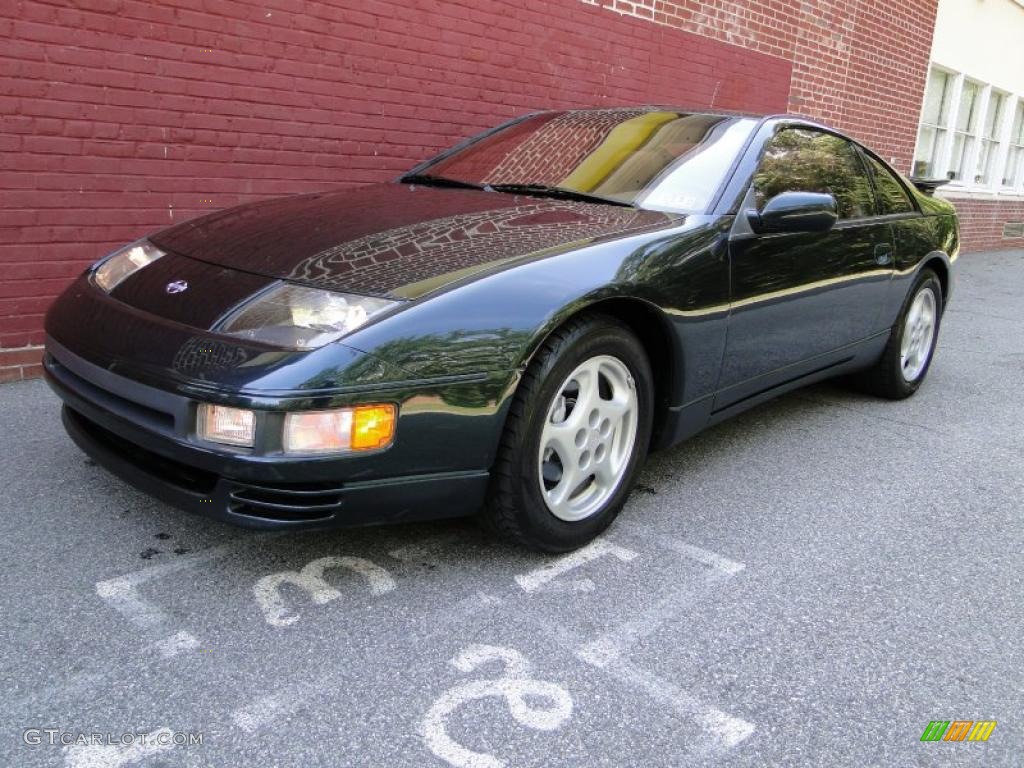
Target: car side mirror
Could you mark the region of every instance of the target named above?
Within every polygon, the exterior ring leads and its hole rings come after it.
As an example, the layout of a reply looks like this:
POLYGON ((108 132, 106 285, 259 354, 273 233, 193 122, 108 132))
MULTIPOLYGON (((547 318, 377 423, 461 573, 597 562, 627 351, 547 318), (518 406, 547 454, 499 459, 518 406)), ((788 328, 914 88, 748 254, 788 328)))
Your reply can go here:
POLYGON ((832 194, 793 191, 780 193, 768 201, 760 212, 751 209, 747 211, 747 219, 755 233, 809 232, 825 232, 832 228, 838 218, 836 200, 832 194))

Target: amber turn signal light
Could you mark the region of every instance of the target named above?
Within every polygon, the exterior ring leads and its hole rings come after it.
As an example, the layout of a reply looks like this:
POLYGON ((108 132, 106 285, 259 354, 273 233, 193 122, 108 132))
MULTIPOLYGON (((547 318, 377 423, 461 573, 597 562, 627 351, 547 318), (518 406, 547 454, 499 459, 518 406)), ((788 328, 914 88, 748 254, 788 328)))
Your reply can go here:
POLYGON ((392 404, 375 404, 320 411, 293 412, 285 415, 283 446, 286 453, 341 453, 374 450, 387 447, 393 441, 397 418, 397 407, 392 404))
POLYGON ((393 441, 396 424, 396 407, 392 404, 382 404, 378 405, 359 406, 354 409, 351 438, 351 450, 372 450, 387 447, 393 441))

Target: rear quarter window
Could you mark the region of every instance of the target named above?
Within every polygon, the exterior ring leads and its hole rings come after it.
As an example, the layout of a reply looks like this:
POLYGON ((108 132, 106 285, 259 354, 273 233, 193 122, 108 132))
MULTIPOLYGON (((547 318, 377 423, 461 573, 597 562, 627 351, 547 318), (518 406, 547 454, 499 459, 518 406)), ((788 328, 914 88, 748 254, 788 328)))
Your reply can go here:
POLYGON ((886 215, 913 212, 915 209, 904 187, 886 167, 876 159, 864 152, 864 157, 870 169, 874 183, 878 205, 878 215, 886 215))

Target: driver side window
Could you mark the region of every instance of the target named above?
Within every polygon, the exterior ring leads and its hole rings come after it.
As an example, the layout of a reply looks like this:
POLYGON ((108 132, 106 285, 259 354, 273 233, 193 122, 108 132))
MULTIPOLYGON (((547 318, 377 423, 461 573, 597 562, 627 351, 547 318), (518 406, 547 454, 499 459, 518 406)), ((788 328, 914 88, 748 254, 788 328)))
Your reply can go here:
POLYGON ((788 128, 780 131, 768 142, 753 181, 757 210, 762 210, 766 202, 778 194, 791 191, 829 193, 835 197, 839 219, 855 219, 873 215, 873 196, 870 181, 852 144, 837 136, 812 129, 788 128))

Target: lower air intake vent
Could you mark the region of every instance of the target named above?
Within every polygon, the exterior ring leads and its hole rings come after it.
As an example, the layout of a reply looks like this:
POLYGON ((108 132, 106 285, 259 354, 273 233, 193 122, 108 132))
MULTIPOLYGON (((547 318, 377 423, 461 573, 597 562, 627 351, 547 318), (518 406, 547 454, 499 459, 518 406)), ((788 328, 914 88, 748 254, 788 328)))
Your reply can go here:
POLYGON ((281 487, 241 484, 235 483, 229 495, 231 510, 237 513, 269 520, 326 520, 332 518, 342 505, 342 488, 281 487))

